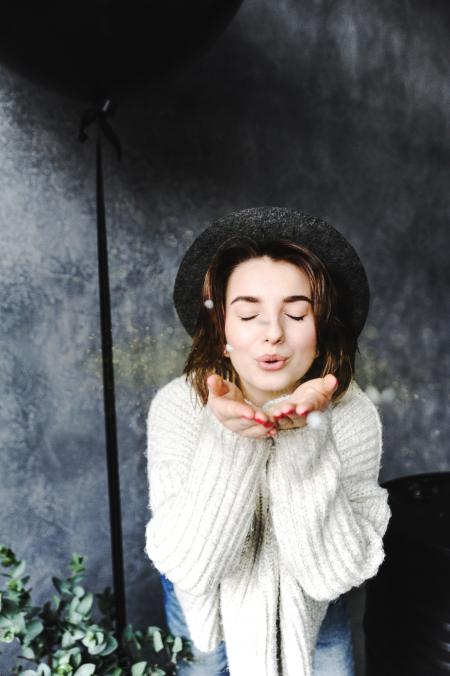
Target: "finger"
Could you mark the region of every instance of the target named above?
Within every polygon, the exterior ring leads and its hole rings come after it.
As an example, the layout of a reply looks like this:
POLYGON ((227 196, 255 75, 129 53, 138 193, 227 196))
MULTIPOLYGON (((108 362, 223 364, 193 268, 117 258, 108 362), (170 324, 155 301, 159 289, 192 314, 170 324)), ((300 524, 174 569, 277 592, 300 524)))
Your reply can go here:
POLYGON ((312 389, 321 397, 325 397, 330 400, 334 391, 338 388, 338 381, 335 375, 331 374, 327 374, 325 377, 315 380, 312 385, 312 389))
POLYGON ((266 438, 272 436, 271 431, 276 433, 276 429, 273 427, 270 431, 263 426, 258 424, 249 426, 246 430, 241 431, 242 436, 253 438, 266 438))
POLYGON ((312 392, 309 397, 302 400, 296 407, 296 411, 297 415, 306 415, 310 412, 315 411, 325 411, 330 404, 332 397, 332 392, 337 388, 337 379, 330 373, 330 379, 328 382, 328 390, 320 389, 316 390, 317 394, 316 396, 311 396, 312 392), (333 383, 331 379, 335 379, 333 383))
MULTIPOLYGON (((323 411, 327 409, 330 404, 332 395, 332 391, 330 388, 326 391, 322 388, 318 389, 314 388, 315 392, 308 392, 306 396, 296 405, 296 414, 302 416, 306 415, 310 412, 317 410, 318 411, 323 411)), ((333 385, 333 391, 335 389, 335 385, 333 385)))
POLYGON ((269 418, 266 414, 266 413, 259 409, 258 408, 255 412, 254 419, 258 424, 263 426, 267 428, 268 429, 272 427, 274 423, 269 418))
POLYGON ((310 388, 313 392, 317 393, 318 396, 323 397, 330 399, 333 393, 338 387, 338 380, 335 375, 331 373, 322 378, 314 379, 310 384, 310 388))
POLYGON ((208 377, 206 382, 208 386, 210 395, 217 397, 223 396, 228 393, 229 389, 228 385, 226 383, 222 377, 216 374, 213 374, 208 377))
POLYGON ((254 420, 254 410, 250 405, 224 397, 219 400, 217 400, 215 405, 220 411, 220 415, 224 418, 228 420, 245 418, 248 422, 254 420))
POLYGON ((335 391, 338 386, 338 381, 337 377, 333 374, 328 374, 324 377, 323 382, 324 384, 327 392, 331 394, 335 391))
POLYGON ((305 417, 309 413, 314 410, 320 409, 320 403, 316 400, 306 400, 296 406, 295 412, 297 416, 301 417, 305 417))
POLYGON ((294 412, 295 410, 295 406, 297 406, 293 403, 288 403, 274 409, 272 414, 275 419, 281 418, 294 412))

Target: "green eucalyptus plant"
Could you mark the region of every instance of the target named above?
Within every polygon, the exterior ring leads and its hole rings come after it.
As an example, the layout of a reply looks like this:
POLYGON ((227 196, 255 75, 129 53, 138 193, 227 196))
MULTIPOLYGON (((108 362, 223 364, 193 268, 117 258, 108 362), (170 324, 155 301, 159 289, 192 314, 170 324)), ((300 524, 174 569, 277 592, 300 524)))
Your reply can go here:
POLYGON ((103 592, 94 595, 81 586, 85 570, 84 557, 73 553, 70 565, 72 574, 64 580, 54 577, 52 581, 57 593, 52 594, 52 600, 41 607, 31 605, 31 588, 26 588, 30 576, 23 576, 26 566, 25 561, 18 560, 10 548, 0 544, 0 568, 9 571, 0 573, 6 580, 6 586, 0 585, 0 642, 6 643, 19 642, 22 651, 17 659, 26 662, 13 667, 11 673, 23 676, 90 676, 94 674, 102 676, 162 676, 175 674, 177 660, 191 661, 193 657, 190 640, 176 637, 153 625, 143 630, 134 630, 130 623, 126 626, 119 642, 114 635, 115 613, 114 597, 109 586, 103 592), (92 619, 95 597, 100 617, 96 620, 92 619))

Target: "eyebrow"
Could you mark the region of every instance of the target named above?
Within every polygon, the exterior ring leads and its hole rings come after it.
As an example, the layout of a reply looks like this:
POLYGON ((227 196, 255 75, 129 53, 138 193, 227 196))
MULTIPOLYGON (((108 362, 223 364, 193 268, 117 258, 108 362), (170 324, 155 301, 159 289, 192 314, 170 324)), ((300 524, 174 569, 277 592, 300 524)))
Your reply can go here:
MULTIPOLYGON (((283 298, 283 303, 290 303, 302 300, 306 301, 312 304, 311 299, 304 295, 294 295, 283 298)), ((238 296, 229 304, 231 305, 238 301, 244 301, 252 303, 260 303, 261 299, 251 296, 238 296)))

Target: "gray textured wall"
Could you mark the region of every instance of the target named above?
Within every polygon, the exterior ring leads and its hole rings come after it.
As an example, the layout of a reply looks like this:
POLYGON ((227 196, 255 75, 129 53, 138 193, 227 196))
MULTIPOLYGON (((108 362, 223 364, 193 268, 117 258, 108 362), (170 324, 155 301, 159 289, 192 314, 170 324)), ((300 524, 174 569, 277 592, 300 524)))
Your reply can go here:
MULTIPOLYGON (((362 387, 394 388, 394 402, 381 405, 385 445, 381 481, 406 474, 449 470, 449 294, 448 235, 449 99, 448 4, 440 2, 367 3, 283 0, 247 0, 231 26, 211 51, 169 91, 148 91, 124 102, 114 123, 126 152, 120 165, 109 150, 104 154, 108 220, 126 573, 129 620, 138 625, 161 621, 159 584, 144 551, 144 527, 148 517, 145 466, 145 416, 155 389, 180 373, 188 342, 170 301, 177 265, 189 243, 212 220, 233 209, 262 204, 290 206, 327 218, 351 240, 365 264, 372 289, 371 311, 361 341, 357 376, 362 387)), ((94 190, 94 147, 76 141, 81 106, 48 93, 1 69, 0 74, 0 223, 1 233, 0 284, 1 520, 0 539, 28 561, 36 603, 50 597, 50 575, 66 573, 71 552, 87 554, 87 586, 98 591, 111 582, 109 523, 102 410, 94 190)))

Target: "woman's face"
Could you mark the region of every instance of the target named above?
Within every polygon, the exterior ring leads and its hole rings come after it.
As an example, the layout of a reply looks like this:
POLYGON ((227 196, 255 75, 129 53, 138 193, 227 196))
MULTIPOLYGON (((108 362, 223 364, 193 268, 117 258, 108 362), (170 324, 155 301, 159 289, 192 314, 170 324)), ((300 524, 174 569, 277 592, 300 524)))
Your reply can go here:
POLYGON ((286 261, 275 261, 266 256, 241 262, 233 271, 228 280, 225 302, 225 334, 227 343, 232 346, 229 355, 232 364, 239 376, 244 396, 259 407, 270 399, 293 392, 296 382, 309 370, 316 356, 316 333, 309 280, 304 272, 294 264, 286 261), (277 363, 266 365, 260 360, 266 355, 276 355, 281 358, 277 363))

